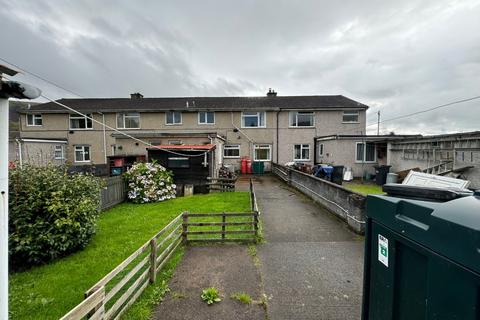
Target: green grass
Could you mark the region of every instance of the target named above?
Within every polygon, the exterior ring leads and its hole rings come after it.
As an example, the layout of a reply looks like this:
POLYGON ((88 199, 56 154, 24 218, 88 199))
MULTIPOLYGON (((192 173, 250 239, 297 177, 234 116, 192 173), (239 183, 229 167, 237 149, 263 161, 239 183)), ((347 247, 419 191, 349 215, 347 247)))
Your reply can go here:
MULTIPOLYGON (((126 203, 117 206, 101 214, 97 227, 97 232, 88 246, 83 250, 64 258, 48 264, 10 275, 10 306, 12 319, 57 319, 83 300, 83 294, 87 290, 167 224, 175 217, 183 211, 188 211, 197 213, 216 212, 249 212, 249 194, 245 192, 236 193, 217 193, 177 199, 159 203, 139 205, 126 203)), ((141 315, 149 312, 157 295, 155 289, 162 281, 169 278, 169 273, 162 273, 156 285, 148 288, 140 300, 140 306, 135 305, 131 310, 138 310, 139 318, 130 312, 128 319, 148 319, 141 315)), ((174 267, 181 257, 181 253, 176 253, 169 265, 174 267)))
POLYGON ((369 184, 365 183, 365 184, 354 182, 346 182, 342 185, 346 188, 353 191, 360 193, 364 195, 375 194, 385 194, 382 190, 382 186, 381 186, 374 184, 369 184))
POLYGON ((250 304, 252 301, 252 299, 250 295, 246 293, 244 293, 236 292, 231 295, 230 298, 236 300, 245 304, 250 304))

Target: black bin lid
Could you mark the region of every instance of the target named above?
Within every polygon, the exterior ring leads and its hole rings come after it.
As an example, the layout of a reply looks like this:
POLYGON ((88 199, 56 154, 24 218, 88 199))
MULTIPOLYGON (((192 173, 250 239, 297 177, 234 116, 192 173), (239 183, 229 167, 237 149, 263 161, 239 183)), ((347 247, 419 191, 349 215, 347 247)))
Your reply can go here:
POLYGON ((415 186, 400 184, 393 183, 391 184, 385 184, 383 187, 383 191, 387 193, 390 196, 421 200, 448 201, 467 196, 473 195, 473 191, 467 189, 449 188, 428 187, 422 186, 415 186))

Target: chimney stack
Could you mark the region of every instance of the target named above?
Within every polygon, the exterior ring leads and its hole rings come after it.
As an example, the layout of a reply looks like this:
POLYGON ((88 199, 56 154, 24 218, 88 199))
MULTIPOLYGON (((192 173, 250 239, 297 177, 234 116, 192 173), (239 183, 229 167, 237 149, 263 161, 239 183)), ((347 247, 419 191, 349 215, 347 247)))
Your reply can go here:
POLYGON ((143 97, 143 95, 142 94, 137 92, 138 93, 134 93, 130 94, 132 100, 137 99, 142 99, 143 97))
POLYGON ((267 94, 267 97, 275 97, 277 96, 277 92, 276 92, 270 88, 269 89, 269 90, 267 94))

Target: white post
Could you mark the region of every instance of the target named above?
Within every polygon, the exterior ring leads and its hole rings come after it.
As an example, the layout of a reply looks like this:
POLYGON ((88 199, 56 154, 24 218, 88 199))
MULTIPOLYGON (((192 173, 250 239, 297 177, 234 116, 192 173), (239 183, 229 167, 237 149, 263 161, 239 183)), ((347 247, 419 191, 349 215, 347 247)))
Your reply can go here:
POLYGON ((8 111, 8 99, 0 98, 0 319, 8 319, 8 132, 9 128, 8 111))

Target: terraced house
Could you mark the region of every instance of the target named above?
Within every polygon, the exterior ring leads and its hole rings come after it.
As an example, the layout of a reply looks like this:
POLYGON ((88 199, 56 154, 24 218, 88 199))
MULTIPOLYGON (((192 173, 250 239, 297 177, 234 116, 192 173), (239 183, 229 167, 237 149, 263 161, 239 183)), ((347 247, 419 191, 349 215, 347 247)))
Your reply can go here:
MULTIPOLYGON (((110 167, 140 158, 155 157, 154 152, 169 149, 181 152, 206 150, 211 152, 200 162, 212 170, 220 164, 230 165, 239 170, 241 157, 249 157, 254 161, 264 162, 266 170, 270 169, 271 162, 283 163, 297 161, 313 164, 318 154, 314 141, 314 137, 347 131, 353 134, 365 134, 366 111, 368 106, 340 95, 292 96, 279 96, 271 89, 265 97, 203 97, 145 98, 139 93, 131 94, 131 98, 62 99, 58 101, 88 116, 76 114, 53 102, 36 105, 27 110, 23 110, 20 122, 20 138, 26 141, 41 140, 45 147, 43 161, 63 159, 74 167, 89 166, 110 167), (105 128, 102 124, 115 128, 139 140, 135 140, 109 128, 105 128), (142 141, 154 146, 145 145, 142 141)), ((173 167, 188 168, 193 158, 183 157, 169 152, 167 161, 173 167)), ((32 155, 23 155, 24 160, 32 155)))

